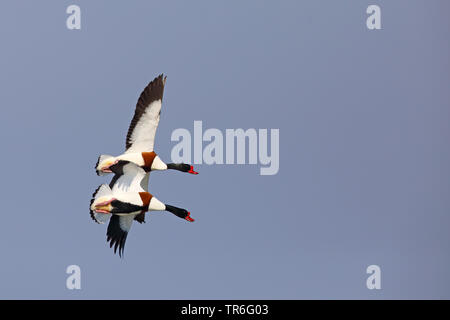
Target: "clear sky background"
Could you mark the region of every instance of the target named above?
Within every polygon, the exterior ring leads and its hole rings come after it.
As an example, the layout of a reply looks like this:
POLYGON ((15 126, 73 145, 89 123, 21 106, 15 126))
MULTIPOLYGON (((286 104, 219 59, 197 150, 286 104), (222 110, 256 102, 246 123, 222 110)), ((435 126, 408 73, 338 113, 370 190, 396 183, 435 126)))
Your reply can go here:
POLYGON ((450 298, 450 196, 450 147, 449 142, 450 78, 449 1, 360 1, 132 1, 7 1, 0 3, 0 104, 1 169, 0 298, 125 299, 174 299, 423 298, 450 298), (106 242, 106 225, 97 225, 89 218, 89 202, 93 189, 110 178, 97 177, 93 168, 99 153, 119 154, 124 151, 125 137, 139 93, 153 77, 163 72, 168 75, 161 121, 157 134, 156 150, 163 160, 170 161, 172 131, 177 128, 193 129, 193 120, 202 120, 204 128, 280 128, 280 170, 276 176, 259 176, 259 165, 198 165, 199 176, 172 172, 154 173, 150 179, 150 191, 161 200, 190 210, 196 221, 192 225, 168 213, 151 214, 144 225, 135 224, 128 236, 124 260, 113 254, 106 242), (366 28, 366 8, 370 3, 382 6, 382 30, 370 31, 366 28), (72 3, 82 7, 82 30, 66 29, 66 7, 72 3), (66 289, 66 266, 74 264, 81 266, 81 290, 66 289), (366 289, 366 267, 373 264, 381 266, 381 290, 366 289))

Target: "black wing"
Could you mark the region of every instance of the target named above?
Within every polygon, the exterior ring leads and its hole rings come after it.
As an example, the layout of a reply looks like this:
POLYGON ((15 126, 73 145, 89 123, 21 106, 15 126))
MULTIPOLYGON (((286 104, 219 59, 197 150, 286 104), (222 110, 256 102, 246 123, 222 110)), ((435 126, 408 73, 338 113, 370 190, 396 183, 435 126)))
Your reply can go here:
POLYGON ((124 250, 126 239, 134 218, 134 215, 129 215, 123 216, 113 215, 110 220, 107 231, 107 240, 110 244, 111 249, 114 245, 114 252, 115 254, 119 248, 119 256, 122 257, 124 250))

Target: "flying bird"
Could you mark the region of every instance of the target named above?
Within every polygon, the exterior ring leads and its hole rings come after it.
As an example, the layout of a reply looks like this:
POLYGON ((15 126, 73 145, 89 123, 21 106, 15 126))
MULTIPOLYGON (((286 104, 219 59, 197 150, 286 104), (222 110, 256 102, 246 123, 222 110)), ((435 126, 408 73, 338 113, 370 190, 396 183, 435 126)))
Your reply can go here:
POLYGON ((194 170, 192 165, 181 163, 164 163, 154 151, 155 134, 159 123, 164 89, 166 78, 161 74, 148 84, 139 97, 126 139, 126 149, 124 153, 118 156, 102 155, 98 158, 95 168, 98 175, 115 173, 109 185, 104 184, 98 187, 92 197, 90 204, 90 214, 93 220, 99 223, 109 222, 107 230, 107 240, 116 253, 119 249, 119 256, 123 255, 126 239, 134 220, 140 223, 145 222, 145 213, 149 211, 168 211, 181 218, 191 222, 195 221, 187 210, 163 203, 148 192, 149 172, 156 170, 164 170, 171 169, 198 175, 194 170))
POLYGON ((139 97, 131 123, 129 127, 126 139, 126 149, 124 153, 118 156, 104 155, 100 155, 95 167, 97 174, 100 175, 111 173, 111 166, 122 160, 134 163, 142 168, 147 172, 158 170, 166 170, 171 169, 194 174, 199 174, 194 170, 192 165, 181 163, 164 163, 154 151, 154 144, 156 131, 160 120, 161 109, 165 83, 167 78, 161 74, 148 84, 139 97))
POLYGON ((90 205, 90 214, 93 220, 101 224, 109 222, 107 230, 107 241, 114 250, 115 254, 119 248, 119 257, 123 255, 126 240, 134 219, 141 223, 145 221, 145 213, 149 211, 167 211, 172 213, 178 217, 186 220, 190 222, 194 221, 187 210, 163 203, 148 192, 148 183, 149 173, 142 168, 131 162, 120 160, 109 168, 115 175, 109 185, 104 184, 100 185, 94 193, 90 205))

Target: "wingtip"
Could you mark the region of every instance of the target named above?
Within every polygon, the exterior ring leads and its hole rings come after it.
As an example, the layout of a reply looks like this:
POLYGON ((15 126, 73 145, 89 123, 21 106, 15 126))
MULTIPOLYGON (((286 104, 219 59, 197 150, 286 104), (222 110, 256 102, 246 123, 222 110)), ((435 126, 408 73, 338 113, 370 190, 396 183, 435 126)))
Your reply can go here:
POLYGON ((100 223, 95 217, 93 210, 91 209, 92 205, 95 200, 96 195, 100 189, 102 185, 100 185, 94 192, 92 195, 92 197, 90 201, 90 205, 89 208, 91 219, 95 221, 96 223, 100 224, 100 223))
POLYGON ((157 76, 154 80, 155 82, 155 80, 160 81, 163 83, 163 87, 164 86, 166 82, 167 76, 164 75, 164 73, 161 73, 161 74, 157 76))

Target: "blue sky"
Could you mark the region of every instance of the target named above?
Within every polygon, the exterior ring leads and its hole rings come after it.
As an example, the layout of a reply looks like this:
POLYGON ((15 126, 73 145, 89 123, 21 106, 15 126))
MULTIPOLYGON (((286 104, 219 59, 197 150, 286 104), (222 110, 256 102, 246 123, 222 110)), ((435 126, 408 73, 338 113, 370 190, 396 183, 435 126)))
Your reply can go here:
POLYGON ((436 298, 449 298, 449 183, 450 179, 449 116, 450 53, 448 12, 450 5, 443 1, 378 1, 215 1, 134 1, 115 3, 107 1, 3 1, 0 7, 0 83, 2 155, 2 210, 0 298, 123 299, 161 299, 436 298), (256 165, 198 165, 199 176, 171 172, 153 173, 150 179, 150 192, 163 201, 189 209, 196 220, 192 225, 165 213, 149 214, 145 225, 134 225, 127 239, 124 260, 114 255, 106 243, 106 227, 92 223, 88 209, 90 197, 95 188, 109 179, 96 176, 93 168, 99 154, 121 154, 125 145, 125 136, 139 94, 149 81, 162 72, 168 76, 161 120, 154 149, 168 163, 172 148, 171 133, 179 127, 193 131, 194 120, 202 121, 204 128, 231 129, 280 129, 280 170, 275 176, 261 176, 256 165), (383 30, 366 29, 366 7, 371 4, 381 5, 383 30), (66 8, 73 3, 81 7, 81 30, 66 29, 66 8), (81 290, 66 289, 66 267, 73 264, 81 267, 81 290), (382 275, 381 290, 366 289, 367 266, 380 265, 382 275))

